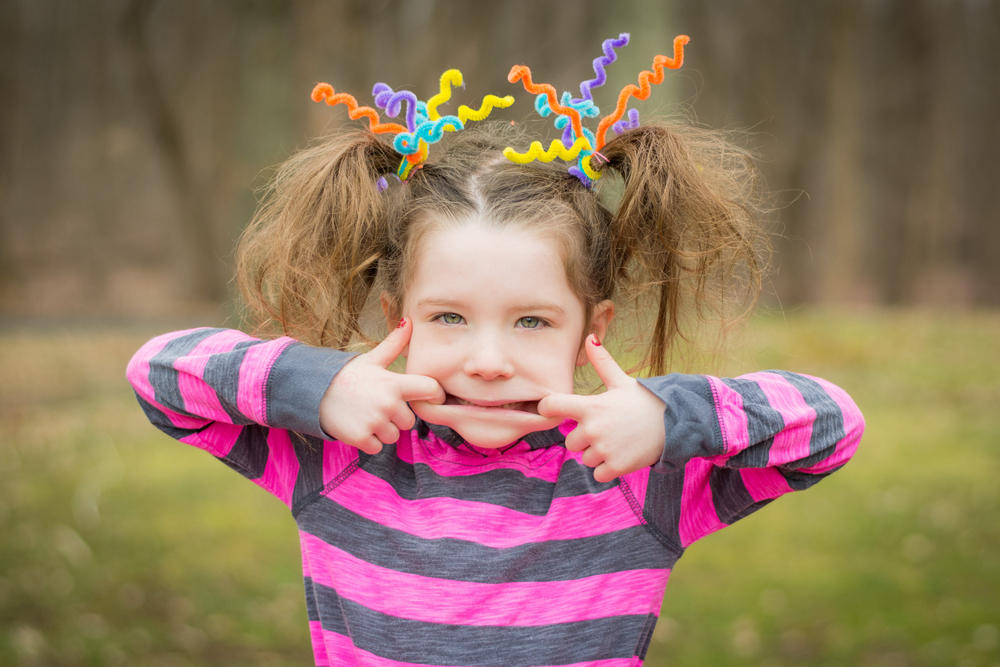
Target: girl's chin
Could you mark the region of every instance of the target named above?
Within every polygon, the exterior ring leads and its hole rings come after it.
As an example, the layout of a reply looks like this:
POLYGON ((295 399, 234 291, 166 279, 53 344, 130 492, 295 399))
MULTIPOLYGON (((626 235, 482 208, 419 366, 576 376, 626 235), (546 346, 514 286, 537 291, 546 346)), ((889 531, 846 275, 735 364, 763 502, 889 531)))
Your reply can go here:
POLYGON ((563 419, 554 417, 547 418, 537 414, 514 410, 497 410, 491 413, 480 410, 467 410, 464 406, 448 405, 434 405, 415 401, 411 406, 416 414, 426 422, 451 427, 470 444, 487 449, 494 449, 504 447, 517 442, 530 432, 549 430, 559 425, 563 419))

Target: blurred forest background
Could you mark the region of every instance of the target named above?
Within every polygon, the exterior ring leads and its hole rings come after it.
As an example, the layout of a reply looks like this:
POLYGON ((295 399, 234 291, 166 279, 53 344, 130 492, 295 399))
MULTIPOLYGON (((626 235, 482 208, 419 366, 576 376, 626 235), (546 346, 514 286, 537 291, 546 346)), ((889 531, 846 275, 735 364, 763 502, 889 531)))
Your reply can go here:
POLYGON ((168 315, 228 302, 233 242, 256 208, 253 188, 264 185, 268 170, 311 139, 348 121, 345 109, 311 103, 311 86, 323 80, 371 105, 370 88, 376 80, 432 95, 441 72, 457 66, 468 83, 458 102, 478 101, 485 93, 516 95, 516 105, 498 115, 519 120, 532 115, 531 97, 504 78, 513 64, 529 64, 537 79, 571 91, 589 77, 602 40, 630 30, 632 37, 596 98, 609 109, 618 90, 669 48, 674 34, 691 34, 684 67, 642 105, 643 112, 680 110, 708 126, 749 131, 748 142, 759 152, 767 186, 778 195, 775 300, 786 306, 804 303, 973 306, 1000 305, 1000 206, 995 191, 1000 178, 1000 29, 1000 4, 994 0, 734 0, 597 2, 593 0, 470 2, 423 0, 257 0, 218 2, 138 0, 0 0, 0 312, 1 316, 168 315))
POLYGON ((295 0, 0 0, 0 561, 0 666, 292 666, 311 661, 295 526, 286 507, 205 454, 177 444, 148 424, 123 377, 127 359, 151 335, 187 324, 221 324, 235 313, 231 283, 233 243, 252 215, 271 168, 313 139, 348 123, 346 109, 310 102, 312 85, 322 80, 368 104, 376 80, 429 96, 446 68, 461 68, 467 84, 453 105, 510 93, 518 102, 496 116, 519 121, 534 116, 531 96, 505 80, 511 65, 522 63, 559 90, 576 90, 607 37, 632 33, 595 100, 603 109, 681 33, 691 35, 684 63, 639 107, 644 115, 682 113, 704 125, 731 130, 758 154, 767 186, 774 194, 775 267, 762 314, 748 327, 746 354, 724 357, 720 374, 778 367, 824 377, 848 389, 866 415, 867 433, 854 461, 827 481, 693 546, 674 573, 645 664, 652 666, 822 665, 1000 667, 1000 309, 1000 0, 295 0))

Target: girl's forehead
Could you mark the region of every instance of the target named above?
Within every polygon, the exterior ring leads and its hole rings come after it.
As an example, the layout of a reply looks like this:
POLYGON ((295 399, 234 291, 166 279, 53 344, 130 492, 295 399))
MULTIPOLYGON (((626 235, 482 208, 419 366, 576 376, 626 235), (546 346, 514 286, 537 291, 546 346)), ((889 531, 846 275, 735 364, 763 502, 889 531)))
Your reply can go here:
POLYGON ((443 225, 425 234, 415 255, 408 293, 417 298, 443 298, 446 293, 472 297, 478 293, 484 298, 501 299, 516 296, 520 300, 533 293, 552 299, 576 298, 568 282, 561 248, 555 240, 522 226, 495 227, 476 221, 460 225, 443 225))

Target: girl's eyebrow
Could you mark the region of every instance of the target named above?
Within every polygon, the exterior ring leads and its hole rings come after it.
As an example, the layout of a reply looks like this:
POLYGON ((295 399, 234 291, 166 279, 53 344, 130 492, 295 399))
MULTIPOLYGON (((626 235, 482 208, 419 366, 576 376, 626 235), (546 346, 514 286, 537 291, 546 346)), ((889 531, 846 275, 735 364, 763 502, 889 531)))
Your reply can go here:
MULTIPOLYGON (((509 309, 519 312, 542 312, 557 315, 565 315, 565 308, 556 302, 536 302, 534 303, 517 304, 509 309)), ((440 297, 427 297, 417 301, 417 308, 428 306, 447 308, 458 308, 466 305, 464 301, 440 297)))

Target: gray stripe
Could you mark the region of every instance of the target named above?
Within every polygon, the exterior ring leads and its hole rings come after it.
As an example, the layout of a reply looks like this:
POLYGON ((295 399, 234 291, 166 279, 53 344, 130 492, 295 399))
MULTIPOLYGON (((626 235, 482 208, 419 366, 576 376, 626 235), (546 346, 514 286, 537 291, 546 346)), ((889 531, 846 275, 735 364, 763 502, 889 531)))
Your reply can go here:
POLYGON ((357 647, 384 658, 403 662, 439 665, 475 665, 485 667, 526 667, 540 665, 562 665, 600 660, 634 657, 648 622, 648 615, 626 615, 574 622, 535 626, 477 626, 433 623, 401 618, 378 612, 339 596, 334 589, 313 582, 322 628, 342 635, 349 627, 351 639, 357 647))
POLYGON ((679 533, 679 525, 685 473, 685 468, 669 469, 658 464, 649 473, 646 496, 643 506, 643 515, 647 523, 647 527, 651 534, 673 553, 673 560, 679 559, 684 550, 679 533))
POLYGON ((225 352, 212 355, 206 364, 202 377, 207 384, 214 389, 221 405, 226 412, 233 424, 241 425, 254 423, 242 414, 238 407, 238 399, 240 370, 248 348, 258 345, 265 341, 243 341, 234 346, 231 350, 225 352))
POLYGON ((265 390, 266 420, 269 425, 318 437, 325 437, 319 422, 319 403, 336 375, 347 363, 357 355, 327 348, 315 348, 299 343, 292 343, 283 350, 272 366, 268 376, 265 390))
POLYGON ((798 491, 806 489, 812 486, 827 476, 838 470, 841 466, 822 473, 807 473, 792 469, 788 469, 779 465, 778 469, 792 490, 798 491))
POLYGON ((179 387, 179 373, 174 369, 173 364, 177 359, 190 353, 196 346, 209 337, 223 330, 221 329, 200 329, 184 336, 169 341, 163 349, 151 358, 149 362, 150 368, 148 379, 154 390, 154 399, 160 404, 175 412, 192 417, 197 416, 183 410, 185 403, 179 387))
POLYGON ((403 461, 396 455, 396 445, 385 445, 380 453, 363 461, 362 468, 368 473, 390 484, 397 495, 407 500, 445 497, 460 500, 493 504, 535 516, 544 516, 548 512, 553 498, 579 496, 600 493, 618 485, 618 479, 605 483, 600 483, 593 479, 593 470, 571 458, 563 463, 557 483, 526 476, 521 471, 509 469, 495 469, 471 476, 441 476, 425 463, 410 464, 403 461))
POLYGON ((757 382, 749 380, 731 379, 723 379, 723 383, 738 393, 742 398, 744 412, 747 417, 748 440, 751 445, 726 461, 726 465, 733 468, 748 467, 767 467, 770 449, 773 443, 773 437, 785 427, 785 422, 780 412, 771 407, 766 395, 757 382))
POLYGON ((709 482, 716 514, 723 523, 730 525, 750 514, 769 502, 770 499, 756 503, 747 489, 739 471, 735 469, 715 467, 710 473, 709 482))
POLYGON ((313 582, 311 577, 304 577, 305 601, 306 601, 308 621, 312 622, 319 621, 320 619, 313 582))
POLYGON ((364 561, 380 567, 422 576, 451 580, 493 584, 514 581, 564 581, 602 574, 637 569, 664 569, 672 567, 677 558, 668 551, 641 525, 590 537, 529 543, 506 548, 494 548, 466 540, 452 538, 426 539, 380 524, 355 514, 323 496, 299 512, 297 522, 300 529, 364 561))
POLYGON ((321 490, 323 486, 323 461, 324 445, 322 439, 293 432, 289 433, 299 465, 299 469, 292 496, 292 510, 293 516, 300 510, 299 505, 313 494, 321 490))
POLYGON ((636 648, 634 655, 641 659, 645 658, 658 618, 655 614, 650 613, 647 617, 646 623, 640 636, 640 641, 636 648))
POLYGON ((139 404, 150 423, 171 437, 178 440, 204 430, 209 424, 196 429, 187 429, 174 426, 168 416, 158 408, 154 406, 136 393, 136 398, 139 404))
POLYGON ((673 373, 665 376, 638 379, 640 384, 664 402, 664 426, 666 438, 664 450, 660 462, 663 466, 677 469, 682 467, 691 459, 697 457, 707 457, 724 454, 724 447, 713 395, 708 380, 702 376, 673 373))
POLYGON ((815 411, 816 418, 813 424, 810 445, 810 458, 786 465, 791 468, 806 467, 814 464, 833 453, 836 444, 846 436, 842 411, 833 399, 816 381, 797 374, 784 371, 767 371, 782 376, 801 393, 807 405, 815 411))
POLYGON ((245 477, 252 480, 259 479, 265 471, 269 454, 269 447, 267 441, 269 428, 261 425, 254 424, 243 427, 229 452, 223 457, 218 458, 245 477))

